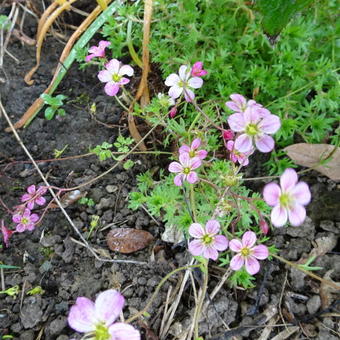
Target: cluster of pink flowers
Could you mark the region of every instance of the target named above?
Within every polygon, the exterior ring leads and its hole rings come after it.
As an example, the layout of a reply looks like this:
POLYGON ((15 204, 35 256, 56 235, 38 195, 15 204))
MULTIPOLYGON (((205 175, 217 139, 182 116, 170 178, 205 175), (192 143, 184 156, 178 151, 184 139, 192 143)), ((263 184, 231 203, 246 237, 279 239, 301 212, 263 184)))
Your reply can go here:
POLYGON ((286 224, 288 218, 292 226, 298 226, 302 224, 306 216, 306 211, 305 206, 311 201, 311 194, 308 185, 304 182, 298 182, 298 176, 294 169, 288 168, 283 173, 280 178, 280 186, 275 183, 270 183, 265 186, 263 193, 263 197, 267 204, 273 207, 271 214, 271 220, 273 225, 277 227, 281 227, 286 224))
POLYGON ((27 230, 30 231, 34 230, 35 227, 40 218, 36 213, 32 213, 32 211, 35 207, 35 205, 42 206, 46 204, 46 200, 43 196, 47 190, 45 187, 39 186, 37 189, 35 185, 32 185, 27 188, 27 193, 21 196, 21 200, 22 204, 18 206, 12 217, 12 221, 16 224, 15 230, 8 229, 5 225, 3 219, 1 222, 1 234, 2 232, 4 242, 6 247, 9 247, 9 240, 14 233, 17 232, 21 233, 27 230))
POLYGON ((233 100, 226 102, 226 106, 236 112, 228 117, 228 123, 231 129, 238 134, 232 149, 237 149, 237 152, 243 154, 242 157, 246 158, 253 152, 255 147, 260 151, 265 153, 273 150, 274 146, 274 140, 270 135, 278 131, 281 125, 280 119, 278 116, 271 114, 269 110, 265 109, 262 105, 257 103, 253 100, 247 101, 241 94, 233 94, 229 97, 233 100))
MULTIPOLYGON (((168 94, 174 99, 178 98, 184 94, 184 97, 187 102, 192 102, 195 97, 194 90, 202 87, 203 83, 203 79, 201 77, 206 75, 207 71, 203 69, 203 63, 199 61, 194 64, 192 68, 185 65, 180 66, 178 74, 174 73, 168 76, 165 81, 165 85, 170 87, 168 94)), ((170 112, 170 116, 173 118, 176 113, 175 108, 170 112)))
POLYGON ((198 223, 193 223, 189 228, 189 234, 196 239, 190 242, 188 246, 190 253, 194 256, 202 256, 207 259, 217 260, 219 251, 225 251, 228 247, 228 239, 223 235, 219 235, 220 229, 220 223, 216 220, 209 220, 204 227, 198 223))
POLYGON ((115 321, 119 316, 123 309, 125 302, 124 298, 117 290, 110 289, 99 294, 94 302, 85 297, 78 297, 75 304, 71 308, 68 317, 68 322, 69 326, 78 332, 82 333, 86 333, 87 336, 91 336, 91 339, 112 340, 141 340, 140 332, 131 325, 115 321))
POLYGON ((199 148, 201 144, 201 140, 197 137, 190 146, 186 145, 181 146, 179 150, 179 162, 171 162, 169 166, 169 171, 173 173, 177 173, 174 179, 174 184, 181 187, 185 180, 192 184, 196 183, 199 179, 197 173, 194 171, 202 165, 202 161, 207 155, 207 151, 199 148))

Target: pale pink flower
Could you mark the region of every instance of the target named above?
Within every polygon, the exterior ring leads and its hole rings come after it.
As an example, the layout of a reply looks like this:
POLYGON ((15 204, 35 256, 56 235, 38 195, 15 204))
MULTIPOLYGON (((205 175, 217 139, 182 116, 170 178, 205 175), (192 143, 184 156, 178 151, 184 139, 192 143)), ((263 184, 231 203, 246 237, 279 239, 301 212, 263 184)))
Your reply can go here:
POLYGON ((100 81, 106 83, 104 90, 106 94, 110 96, 114 96, 118 93, 120 88, 131 81, 123 75, 132 76, 134 72, 133 68, 129 65, 122 65, 120 61, 116 59, 111 59, 105 66, 106 69, 99 72, 98 77, 100 81))
POLYGON ((68 317, 69 326, 78 332, 93 335, 93 339, 122 340, 140 340, 140 333, 131 325, 123 323, 113 323, 118 317, 122 310, 125 302, 124 298, 118 291, 110 289, 99 294, 94 302, 85 297, 78 297, 75 305, 72 306, 68 317))
POLYGON ((176 73, 171 74, 166 78, 165 83, 166 86, 170 86, 169 93, 168 91, 169 95, 174 99, 179 98, 183 92, 184 94, 185 100, 190 103, 195 97, 195 93, 194 95, 193 89, 199 89, 203 84, 203 80, 199 77, 191 77, 191 70, 187 65, 182 65, 179 69, 179 74, 174 74, 176 73))
POLYGON ((262 152, 270 152, 274 147, 274 139, 268 134, 273 134, 281 127, 280 119, 277 115, 270 114, 263 116, 258 112, 256 108, 248 107, 243 113, 237 112, 228 117, 228 124, 233 131, 241 133, 241 135, 236 138, 234 147, 241 153, 250 152, 255 144, 258 150, 262 152))
POLYGON ((4 224, 4 222, 5 221, 1 220, 1 232, 3 236, 3 241, 7 249, 9 246, 9 240, 14 232, 16 231, 8 229, 4 224))
POLYGON ((169 166, 169 171, 173 173, 177 173, 179 174, 175 176, 174 181, 175 185, 180 186, 182 185, 185 180, 192 184, 196 183, 199 179, 197 173, 192 170, 194 170, 201 166, 201 159, 197 157, 191 158, 190 157, 188 153, 183 153, 179 155, 179 162, 171 162, 169 166))
POLYGON ((99 42, 98 46, 91 46, 88 51, 90 54, 85 58, 86 62, 88 62, 92 59, 96 57, 103 58, 105 57, 105 49, 112 44, 108 41, 105 41, 103 40, 99 42))
POLYGON ((23 232, 26 230, 32 231, 34 228, 36 223, 39 219, 39 216, 36 214, 31 214, 31 212, 29 209, 25 208, 23 212, 19 212, 13 215, 12 220, 15 223, 17 223, 16 227, 16 231, 19 232, 23 232))
POLYGON ((266 259, 269 255, 268 248, 264 245, 260 245, 254 246, 256 242, 257 238, 255 233, 251 231, 244 232, 242 239, 242 243, 239 239, 234 239, 230 241, 229 246, 231 250, 238 253, 231 260, 230 264, 230 268, 236 271, 240 269, 244 264, 246 269, 249 274, 254 275, 259 271, 260 267, 258 260, 262 260, 266 259))
POLYGON ((190 253, 194 256, 202 256, 208 259, 217 260, 218 256, 218 251, 225 251, 228 247, 228 239, 223 235, 219 235, 220 229, 220 223, 216 220, 209 220, 204 227, 198 223, 193 223, 189 228, 189 234, 196 239, 190 242, 188 246, 190 253))
POLYGON ((191 75, 194 77, 201 77, 207 75, 208 72, 207 71, 203 69, 203 62, 199 61, 195 63, 194 64, 191 70, 191 75))
POLYGON ((281 227, 289 220, 292 226, 298 226, 302 224, 306 216, 306 210, 304 206, 310 202, 311 198, 311 194, 308 185, 304 182, 298 182, 298 176, 294 169, 288 168, 283 173, 280 178, 280 186, 275 183, 269 183, 264 188, 263 197, 267 204, 274 207, 271 213, 271 220, 274 226, 281 227))
POLYGON ((230 140, 226 143, 226 147, 227 149, 230 153, 230 160, 234 163, 238 162, 239 164, 243 166, 247 166, 249 164, 249 160, 248 158, 254 151, 252 148, 251 151, 243 153, 242 153, 235 149, 234 144, 235 144, 234 141, 230 140))
POLYGON ((39 186, 37 190, 35 186, 36 185, 32 185, 27 188, 27 194, 22 195, 21 200, 21 202, 27 202, 27 208, 31 210, 34 208, 34 204, 36 204, 40 206, 42 206, 46 203, 46 199, 41 196, 46 193, 47 189, 45 187, 39 186))
POLYGON ((202 160, 207 157, 208 152, 205 150, 204 149, 198 150, 201 144, 201 139, 197 138, 195 139, 194 139, 190 146, 186 145, 187 144, 182 145, 179 149, 179 154, 186 153, 188 154, 190 158, 198 157, 199 158, 202 160))

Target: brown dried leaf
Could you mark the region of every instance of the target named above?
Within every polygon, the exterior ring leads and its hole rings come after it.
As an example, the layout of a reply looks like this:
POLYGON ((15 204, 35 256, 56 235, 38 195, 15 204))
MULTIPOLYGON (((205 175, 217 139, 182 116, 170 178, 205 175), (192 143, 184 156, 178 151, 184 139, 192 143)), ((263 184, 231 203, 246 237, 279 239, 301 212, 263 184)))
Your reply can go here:
POLYGON ((106 238, 108 247, 113 251, 115 251, 126 254, 132 253, 142 249, 148 246, 152 242, 154 238, 150 233, 146 231, 129 228, 115 228, 108 233, 106 238))
POLYGON ((288 155, 296 164, 307 167, 312 168, 333 180, 336 181, 340 180, 340 148, 332 145, 324 144, 317 144, 299 143, 286 147, 284 150, 288 155), (320 162, 329 158, 330 158, 326 163, 321 165, 320 162))

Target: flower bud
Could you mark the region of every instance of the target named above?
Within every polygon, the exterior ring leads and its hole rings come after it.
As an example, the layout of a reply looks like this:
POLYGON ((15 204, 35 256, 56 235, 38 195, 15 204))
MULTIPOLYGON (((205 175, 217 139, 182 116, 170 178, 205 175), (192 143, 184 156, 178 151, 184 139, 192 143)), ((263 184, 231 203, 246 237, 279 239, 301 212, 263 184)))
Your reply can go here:
POLYGON ((269 231, 269 227, 267 223, 264 219, 261 219, 260 222, 259 221, 261 231, 262 231, 266 236, 269 231))
POLYGON ((170 118, 174 118, 177 113, 177 109, 175 105, 169 112, 169 114, 170 118))
POLYGON ((234 132, 232 130, 228 129, 229 130, 224 130, 223 132, 223 136, 224 140, 229 141, 227 140, 232 140, 234 137, 234 132))

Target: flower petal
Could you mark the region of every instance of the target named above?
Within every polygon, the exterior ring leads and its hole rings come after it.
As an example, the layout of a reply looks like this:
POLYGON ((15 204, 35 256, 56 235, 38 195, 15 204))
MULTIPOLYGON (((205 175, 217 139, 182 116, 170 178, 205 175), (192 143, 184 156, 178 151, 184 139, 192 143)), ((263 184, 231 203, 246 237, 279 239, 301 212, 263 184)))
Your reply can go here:
POLYGON ((43 197, 38 197, 35 199, 35 203, 38 205, 42 206, 46 203, 46 199, 43 197))
POLYGON ((166 78, 165 83, 166 86, 171 86, 178 85, 178 83, 180 80, 178 75, 174 73, 172 74, 171 74, 166 78))
POLYGON ((29 209, 25 209, 22 216, 26 218, 28 218, 31 214, 31 210, 29 209))
POLYGON ((116 59, 112 59, 105 65, 106 69, 113 75, 114 74, 118 74, 120 67, 120 61, 116 59))
POLYGON ((124 77, 123 76, 117 84, 118 85, 125 85, 129 83, 130 81, 130 79, 124 77))
POLYGON ((288 214, 289 220, 292 226, 298 226, 302 224, 306 217, 306 210, 303 206, 299 204, 296 204, 288 210, 288 214))
POLYGON ((141 339, 140 332, 137 330, 132 326, 128 324, 122 323, 116 323, 109 327, 109 332, 112 337, 112 339, 117 340, 139 340, 141 339))
POLYGON ((211 259, 215 261, 217 260, 218 256, 218 251, 212 246, 205 246, 207 247, 203 247, 203 257, 205 257, 207 259, 211 259))
POLYGON ((253 256, 258 259, 262 260, 266 259, 269 255, 269 253, 268 248, 264 245, 259 245, 252 248, 252 256, 253 256))
POLYGON ((107 47, 111 45, 111 42, 103 40, 101 40, 98 45, 101 49, 105 49, 107 47))
POLYGON ((189 153, 190 151, 190 147, 187 145, 186 144, 182 145, 179 149, 179 153, 183 153, 184 152, 189 153))
POLYGON ((36 189, 35 185, 32 185, 27 188, 27 192, 32 195, 34 195, 36 193, 36 189))
POLYGON ((189 229, 189 233, 192 237, 199 238, 203 237, 206 233, 205 229, 203 228, 201 224, 197 223, 194 223, 190 225, 189 229))
POLYGON ((253 247, 255 243, 257 238, 255 233, 252 231, 248 231, 244 233, 242 239, 242 246, 245 247, 249 248, 253 247))
POLYGON ((276 227, 282 227, 287 221, 288 215, 287 210, 279 205, 276 205, 273 209, 271 213, 271 218, 272 224, 276 227))
POLYGON ((21 196, 21 202, 23 202, 27 201, 32 198, 32 195, 30 194, 25 194, 21 196))
POLYGON ((218 234, 220 230, 220 223, 216 220, 210 220, 206 223, 205 228, 206 232, 211 235, 218 234))
POLYGON ((209 153, 205 150, 200 150, 196 152, 197 157, 198 157, 202 160, 206 158, 208 154, 209 153))
POLYGON ((201 144, 201 139, 199 138, 195 138, 197 139, 194 139, 191 145, 191 149, 195 150, 199 148, 201 144))
POLYGON ((196 89, 202 87, 203 83, 203 82, 202 78, 198 77, 192 77, 194 78, 190 78, 188 82, 189 87, 196 89))
POLYGON ((213 247, 219 251, 223 251, 227 249, 228 247, 228 242, 229 244, 227 237, 226 237, 223 235, 216 235, 214 239, 213 246, 213 247))
MULTIPOLYGON (((191 167, 190 157, 188 153, 181 153, 179 156, 179 160, 182 166, 185 167, 191 167)), ((195 159, 196 161, 196 158, 192 159, 194 160, 195 159)))
POLYGON ((195 95, 193 91, 187 88, 185 88, 184 91, 184 96, 186 101, 188 102, 192 102, 192 101, 195 97, 195 95))
POLYGON ((174 180, 174 184, 177 186, 182 186, 183 182, 185 176, 183 174, 179 174, 175 176, 174 180))
POLYGON ((260 268, 260 266, 259 261, 254 257, 250 256, 245 259, 245 264, 246 270, 249 274, 254 275, 259 272, 260 268))
POLYGON ((123 75, 132 76, 134 73, 134 69, 129 65, 123 65, 119 70, 118 75, 122 76, 123 75))
POLYGON ((85 57, 85 61, 88 62, 92 59, 96 57, 96 55, 95 54, 91 54, 85 57))
POLYGON ((266 133, 267 134, 273 134, 278 131, 281 125, 280 119, 278 116, 271 114, 270 115, 266 115, 259 123, 258 126, 262 132, 266 133))
POLYGON ((245 126, 246 126, 243 114, 241 113, 234 113, 228 117, 228 123, 231 129, 235 132, 241 132, 245 130, 245 126))
POLYGON ((95 302, 95 313, 97 319, 105 322, 106 326, 110 326, 118 317, 123 308, 125 301, 123 295, 116 290, 110 289, 99 294, 95 302))
POLYGON ((169 96, 173 98, 174 99, 178 98, 182 93, 183 92, 183 88, 178 86, 179 85, 173 85, 169 90, 168 92, 169 96))
POLYGON ((109 71, 105 70, 103 70, 99 72, 97 76, 98 76, 98 78, 101 82, 105 82, 106 83, 112 81, 112 75, 109 71))
POLYGON ((190 76, 190 72, 188 72, 188 66, 186 65, 181 65, 179 69, 179 78, 184 81, 187 81, 190 76))
POLYGON ((21 223, 19 223, 18 225, 17 223, 15 230, 20 233, 25 231, 26 229, 26 225, 21 223))
POLYGON ((200 256, 203 252, 203 245, 201 240, 194 240, 189 243, 188 248, 189 252, 194 256, 200 256))
POLYGON ((281 190, 278 184, 277 184, 273 182, 266 185, 265 186, 263 192, 263 197, 266 203, 271 206, 276 206, 279 202, 279 198, 281 194, 281 190))
POLYGON ((198 157, 193 157, 195 158, 191 158, 190 161, 190 167, 192 170, 196 169, 202 165, 202 162, 200 158, 198 157))
POLYGON ((240 252, 243 247, 241 241, 237 239, 234 239, 229 242, 229 247, 232 251, 236 252, 240 252))
POLYGON ((39 216, 37 214, 34 214, 30 215, 30 221, 34 223, 38 221, 39 220, 39 216))
POLYGON ((297 174, 295 170, 291 168, 287 168, 281 176, 280 179, 280 184, 283 192, 285 192, 289 191, 294 188, 298 180, 298 178, 297 174))
POLYGON ((230 97, 235 104, 236 102, 236 105, 240 108, 245 107, 247 103, 247 102, 244 96, 243 96, 239 94, 232 94, 228 97, 230 97))
POLYGON ((111 82, 107 82, 104 88, 105 93, 110 96, 115 96, 119 91, 120 87, 116 83, 109 81, 111 82))
POLYGON ((237 254, 231 259, 230 266, 231 269, 236 271, 240 269, 244 264, 244 260, 240 254, 237 254))
POLYGON ((244 120, 246 124, 256 124, 259 122, 260 118, 260 117, 257 111, 254 106, 248 106, 244 112, 244 120))
POLYGON ((304 182, 298 182, 295 186, 295 187, 290 190, 291 195, 293 196, 297 203, 301 204, 302 205, 306 205, 310 202, 311 198, 311 194, 309 188, 309 186, 304 182))
POLYGON ((68 322, 70 327, 79 332, 86 333, 95 330, 95 312, 94 303, 86 297, 78 297, 74 306, 72 306, 70 312, 68 316, 68 322))
POLYGON ((29 210, 33 210, 34 206, 34 201, 33 200, 27 203, 27 207, 29 210))
POLYGON ((198 177, 197 173, 192 171, 187 175, 186 179, 189 183, 193 184, 197 182, 199 178, 198 177))
POLYGON ((251 149, 252 151, 252 138, 249 136, 245 134, 243 134, 238 137, 237 137, 235 141, 234 148, 238 151, 242 153, 249 152, 251 149))
POLYGON ((175 173, 179 173, 182 172, 183 168, 181 164, 177 162, 172 162, 170 163, 168 168, 169 172, 175 173))
POLYGON ((237 104, 232 101, 229 101, 225 102, 225 105, 230 109, 237 112, 243 111, 242 110, 237 104))
POLYGON ((269 152, 273 150, 275 144, 274 139, 270 136, 265 134, 260 137, 256 138, 255 141, 256 146, 259 151, 265 153, 269 152))
POLYGON ((12 221, 15 223, 20 223, 22 218, 22 215, 20 214, 16 214, 12 216, 12 221))

